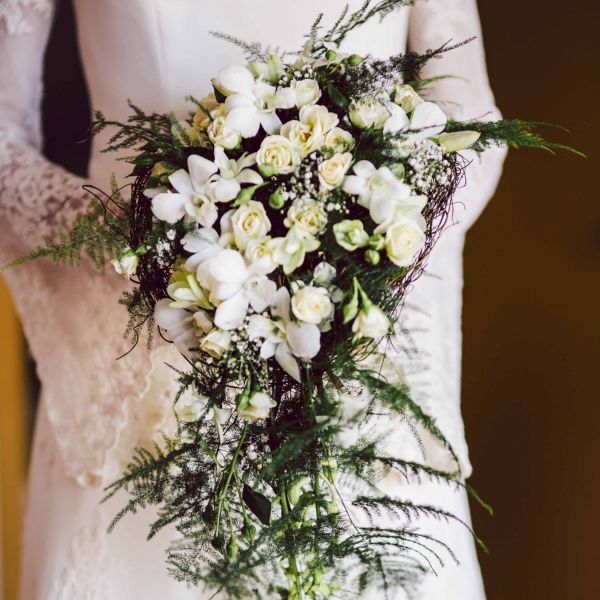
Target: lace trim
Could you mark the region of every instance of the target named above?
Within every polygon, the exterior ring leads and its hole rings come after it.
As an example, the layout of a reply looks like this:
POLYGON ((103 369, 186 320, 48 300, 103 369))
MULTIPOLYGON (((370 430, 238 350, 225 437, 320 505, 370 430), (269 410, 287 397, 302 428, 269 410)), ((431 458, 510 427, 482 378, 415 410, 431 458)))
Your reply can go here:
POLYGON ((33 10, 44 17, 50 17, 53 9, 53 0, 0 0, 0 24, 2 24, 9 35, 17 35, 27 33, 31 31, 31 24, 28 18, 28 13, 33 10))

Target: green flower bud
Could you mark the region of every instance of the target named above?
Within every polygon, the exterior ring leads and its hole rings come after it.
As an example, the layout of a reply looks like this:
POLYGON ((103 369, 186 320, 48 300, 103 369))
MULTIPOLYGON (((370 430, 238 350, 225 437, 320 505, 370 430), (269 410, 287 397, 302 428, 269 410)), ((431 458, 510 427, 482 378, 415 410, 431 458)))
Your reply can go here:
POLYGON ((370 264, 374 266, 378 265, 381 259, 380 253, 377 251, 373 249, 369 249, 365 251, 365 260, 370 264))
POLYGON ((285 204, 285 200, 281 191, 279 188, 269 196, 269 203, 270 207, 277 210, 282 208, 285 204))
POLYGON ((451 153, 466 149, 470 147, 477 142, 480 136, 480 133, 475 131, 466 130, 457 132, 443 133, 435 138, 438 144, 444 148, 445 152, 451 153))
POLYGON ((237 557, 239 550, 235 536, 231 535, 228 543, 227 550, 227 555, 229 560, 233 561, 237 557))
POLYGON ((274 166, 270 164, 263 164, 258 166, 258 169, 261 175, 266 178, 272 177, 276 172, 276 170, 274 166))
POLYGON ((326 59, 331 62, 332 61, 337 57, 337 53, 335 50, 331 49, 330 49, 326 51, 325 57, 326 59))
POLYGON ((241 532, 243 537, 249 542, 251 542, 256 536, 256 528, 253 524, 248 522, 243 527, 241 532))
POLYGON ((385 244, 385 237, 380 234, 374 234, 369 238, 368 247, 374 250, 379 251, 384 250, 385 244))
POLYGON ((365 59, 361 56, 356 54, 352 54, 344 60, 344 63, 354 66, 360 65, 364 60, 365 59))

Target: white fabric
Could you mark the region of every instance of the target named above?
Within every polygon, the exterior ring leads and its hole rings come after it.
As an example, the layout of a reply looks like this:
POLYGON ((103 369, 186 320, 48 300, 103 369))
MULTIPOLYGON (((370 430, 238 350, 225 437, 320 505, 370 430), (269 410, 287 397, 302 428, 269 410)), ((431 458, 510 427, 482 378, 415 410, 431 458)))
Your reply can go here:
MULTIPOLYGON (((167 423, 170 373, 162 365, 167 354, 174 361, 173 350, 157 344, 152 354, 141 347, 122 361, 113 360, 127 347, 121 337, 126 315, 116 301, 124 281, 113 275, 99 276, 88 267, 74 271, 42 261, 7 273, 43 385, 42 412, 34 451, 25 555, 26 584, 22 600, 161 598, 206 598, 198 591, 188 593, 166 577, 158 545, 143 542, 143 518, 134 517, 108 539, 101 533, 114 507, 97 507, 101 492, 97 486, 114 478, 135 445, 151 439, 153 430, 167 423), (143 565, 147 572, 144 582, 133 571, 143 565)), ((325 6, 321 0, 298 2, 235 0, 75 0, 80 47, 93 107, 118 120, 128 116, 127 98, 148 110, 186 112, 185 94, 204 95, 209 78, 224 64, 242 60, 239 49, 208 36, 208 30, 222 31, 247 39, 259 39, 284 48, 297 47, 316 14, 325 6)), ((45 161, 38 152, 42 57, 50 25, 50 0, 0 0, 0 262, 22 255, 60 225, 68 225, 88 203, 80 179, 45 161)), ((460 415, 460 364, 461 254, 465 231, 494 192, 504 153, 496 150, 469 171, 469 187, 459 194, 466 208, 455 211, 459 224, 445 234, 431 257, 429 272, 416 285, 399 329, 406 331, 394 346, 415 392, 457 450, 465 476, 470 470, 460 415)), ((408 36, 410 46, 417 50, 480 33, 475 0, 427 0, 380 23, 371 23, 351 36, 347 49, 384 56, 403 50, 408 36)), ((498 115, 487 80, 480 40, 428 66, 428 73, 454 73, 464 78, 436 83, 433 96, 460 102, 462 109, 450 104, 445 109, 466 118, 498 115)), ((439 529, 448 535, 447 543, 465 548, 461 569, 447 568, 431 583, 425 598, 480 599, 483 595, 472 543, 461 529, 439 529)), ((98 153, 107 138, 95 139, 89 173, 92 182, 106 189, 110 171, 125 172, 112 156, 98 153)), ((431 484, 420 488, 397 487, 406 498, 426 493, 469 518, 464 497, 431 484)), ((399 423, 390 437, 391 450, 407 452, 416 447, 408 426, 399 423)), ((447 453, 425 438, 425 459, 432 465, 453 468, 447 453)), ((330 23, 345 4, 345 0, 327 0, 327 19, 330 23)))

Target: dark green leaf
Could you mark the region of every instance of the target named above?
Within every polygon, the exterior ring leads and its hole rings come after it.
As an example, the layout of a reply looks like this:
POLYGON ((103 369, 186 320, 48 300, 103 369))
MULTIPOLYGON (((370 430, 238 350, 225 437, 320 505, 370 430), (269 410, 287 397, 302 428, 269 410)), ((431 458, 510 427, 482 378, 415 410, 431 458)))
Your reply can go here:
POLYGON ((269 525, 271 518, 271 503, 267 497, 260 493, 255 491, 245 483, 242 496, 245 503, 252 512, 264 525, 269 525))

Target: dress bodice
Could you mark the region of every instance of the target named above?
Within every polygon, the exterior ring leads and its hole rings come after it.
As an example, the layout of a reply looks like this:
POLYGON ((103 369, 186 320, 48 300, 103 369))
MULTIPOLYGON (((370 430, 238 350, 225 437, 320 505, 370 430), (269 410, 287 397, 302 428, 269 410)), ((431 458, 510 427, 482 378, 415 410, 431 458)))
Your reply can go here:
MULTIPOLYGON (((55 266, 44 260, 13 271, 7 275, 42 381, 48 418, 54 430, 67 473, 82 483, 98 483, 117 475, 120 458, 127 459, 133 446, 144 443, 149 433, 160 427, 162 417, 170 411, 169 390, 164 371, 157 371, 168 350, 158 344, 152 354, 140 346, 124 360, 114 361, 127 347, 121 336, 127 318, 117 300, 125 284, 113 274, 99 275, 88 267, 77 270, 55 266)), ((129 114, 128 99, 148 111, 187 113, 186 95, 202 96, 211 90, 209 80, 225 65, 244 61, 240 48, 208 34, 215 31, 289 50, 299 49, 318 12, 325 12, 324 27, 332 24, 348 0, 304 0, 300 3, 283 0, 74 0, 80 49, 92 105, 114 120, 125 120, 129 114)), ((39 153, 39 102, 43 52, 50 27, 51 0, 0 0, 0 216, 3 233, 0 243, 0 261, 24 254, 59 226, 71 223, 90 200, 80 188, 83 181, 44 160, 39 153)), ((448 230, 431 257, 429 273, 416 284, 405 312, 395 352, 417 397, 452 442, 468 475, 469 468, 460 415, 460 357, 461 257, 464 232, 493 192, 500 172, 503 152, 492 152, 471 171, 469 187, 458 198, 468 209, 456 217, 465 224, 448 230)), ((408 42, 417 51, 480 34, 475 0, 427 0, 388 16, 382 23, 376 19, 351 34, 344 48, 355 53, 384 56, 403 51, 408 42)), ((447 108, 462 117, 498 116, 487 79, 481 42, 477 41, 428 67, 425 76, 451 72, 463 78, 436 82, 433 99, 447 98, 460 105, 447 108)), ((94 140, 89 175, 93 183, 107 190, 111 171, 123 177, 127 167, 113 155, 99 153, 109 131, 94 140)), ((451 468, 432 446, 426 458, 436 466, 451 468)), ((405 448, 400 424, 392 444, 405 448)), ((351 9, 360 6, 363 0, 350 0, 351 9)))

